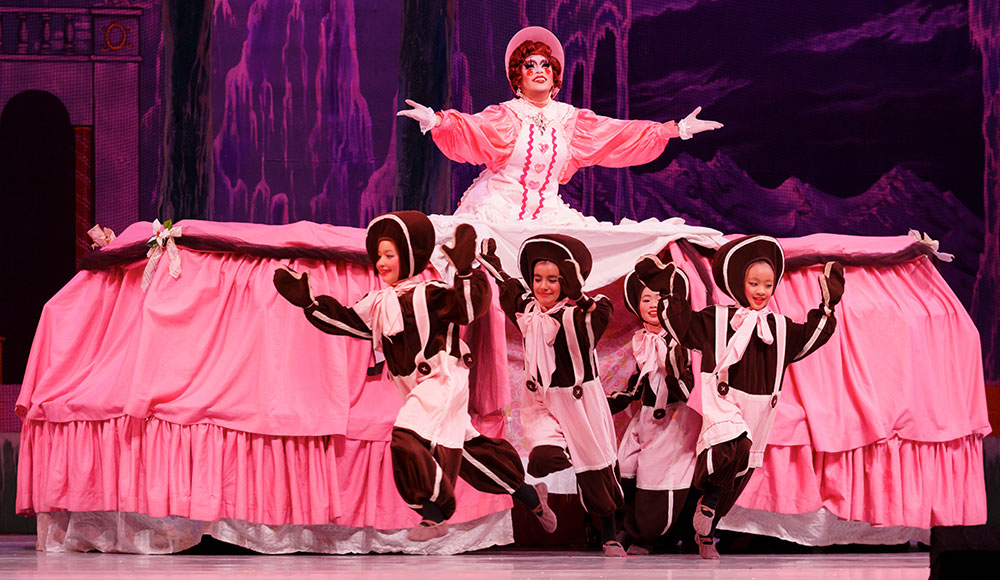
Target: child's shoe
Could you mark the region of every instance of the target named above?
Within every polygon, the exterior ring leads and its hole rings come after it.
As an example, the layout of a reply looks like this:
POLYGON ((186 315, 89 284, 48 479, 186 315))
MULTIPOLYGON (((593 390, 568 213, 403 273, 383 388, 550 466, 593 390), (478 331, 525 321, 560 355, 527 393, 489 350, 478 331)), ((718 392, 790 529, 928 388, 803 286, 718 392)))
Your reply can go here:
POLYGON ((603 544, 603 552, 605 557, 626 557, 626 552, 620 543, 614 539, 603 544))
POLYGON ((538 519, 543 529, 548 533, 553 533, 557 527, 557 520, 556 516, 548 504, 547 499, 547 485, 544 483, 539 483, 534 486, 540 502, 539 509, 541 510, 532 512, 538 519))
POLYGON ((627 550, 626 554, 635 556, 650 555, 650 550, 646 547, 639 544, 632 544, 627 550))
POLYGON ((448 525, 446 521, 438 522, 434 522, 430 520, 422 520, 420 524, 410 529, 407 533, 407 539, 414 542, 423 542, 446 535, 449 530, 448 525))
POLYGON ((720 559, 720 555, 715 546, 714 538, 711 536, 696 534, 695 539, 698 545, 700 558, 714 560, 720 559))
POLYGON ((694 530, 701 536, 711 536, 712 528, 715 516, 715 509, 703 505, 699 498, 695 511, 692 522, 694 530))

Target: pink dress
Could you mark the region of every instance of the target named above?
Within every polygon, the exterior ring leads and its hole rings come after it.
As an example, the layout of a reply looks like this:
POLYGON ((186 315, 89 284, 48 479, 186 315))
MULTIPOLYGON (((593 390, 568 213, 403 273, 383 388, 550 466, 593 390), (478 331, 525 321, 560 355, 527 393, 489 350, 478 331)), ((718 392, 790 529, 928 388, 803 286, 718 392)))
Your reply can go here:
POLYGON ((433 139, 442 152, 453 161, 487 165, 485 169, 464 194, 455 215, 483 222, 534 220, 542 224, 559 226, 574 225, 596 220, 569 207, 558 195, 559 184, 566 184, 580 167, 599 165, 607 167, 624 167, 649 163, 661 154, 670 138, 679 136, 676 122, 628 121, 600 116, 589 110, 552 100, 542 109, 520 99, 513 99, 472 115, 450 110, 440 112, 441 124, 432 130, 433 139))

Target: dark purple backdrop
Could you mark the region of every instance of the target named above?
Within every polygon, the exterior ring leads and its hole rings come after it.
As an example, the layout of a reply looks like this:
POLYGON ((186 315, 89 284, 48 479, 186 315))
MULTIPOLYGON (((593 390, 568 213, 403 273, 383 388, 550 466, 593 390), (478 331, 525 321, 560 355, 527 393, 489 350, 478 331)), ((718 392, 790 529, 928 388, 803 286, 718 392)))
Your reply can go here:
MULTIPOLYGON (((422 62, 400 52, 404 25, 417 19, 403 7, 435 6, 454 32, 450 62, 422 63, 430 70, 450 73, 450 96, 427 105, 473 112, 510 97, 500 58, 511 33, 528 24, 548 26, 564 41, 567 57, 563 100, 615 117, 663 120, 678 119, 700 104, 706 118, 721 120, 727 127, 687 142, 673 141, 658 161, 627 170, 583 169, 562 192, 569 203, 604 220, 680 217, 728 232, 761 232, 790 237, 819 231, 897 236, 912 228, 927 232, 958 258, 941 269, 982 329, 990 382, 1000 381, 998 354, 998 195, 1000 111, 998 0, 846 0, 832 4, 785 0, 614 0, 584 1, 438 0, 431 2, 384 0, 216 0, 212 5, 209 84, 205 114, 210 114, 212 162, 202 180, 209 185, 205 216, 181 216, 280 224, 303 219, 362 227, 372 216, 396 208, 414 184, 398 176, 396 135, 413 126, 396 126, 400 80, 420 75, 422 62)), ((117 153, 103 149, 109 127, 99 125, 102 113, 124 109, 105 100, 93 102, 96 219, 119 230, 131 219, 153 219, 164 206, 159 196, 165 164, 163 147, 184 124, 165 115, 178 78, 165 56, 160 10, 189 8, 190 0, 47 1, 9 0, 3 6, 139 9, 138 87, 122 89, 135 94, 134 121, 121 134, 121 143, 138 141, 134 191, 103 190, 100 161, 117 153)), ((480 168, 455 164, 427 188, 421 208, 451 207, 480 168)), ((6 12, 0 30, 0 65, 18 64, 18 15, 6 12)), ((37 15, 28 18, 31 50, 42 51, 43 30, 37 15)), ((54 77, 60 70, 46 56, 33 67, 38 78, 54 77)), ((95 30, 77 31, 77 55, 98 38, 95 30)), ((38 89, 21 75, 24 90, 38 89)))

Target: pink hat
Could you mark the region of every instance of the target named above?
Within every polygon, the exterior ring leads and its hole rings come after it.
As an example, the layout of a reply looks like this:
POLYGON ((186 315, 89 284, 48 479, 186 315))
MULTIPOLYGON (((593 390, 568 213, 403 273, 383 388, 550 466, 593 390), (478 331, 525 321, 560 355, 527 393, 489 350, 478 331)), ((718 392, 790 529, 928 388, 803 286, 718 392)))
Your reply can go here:
MULTIPOLYGON (((509 72, 509 65, 511 56, 514 51, 519 45, 528 40, 536 42, 541 42, 547 45, 550 49, 552 56, 565 68, 564 52, 561 44, 555 35, 550 31, 543 27, 535 26, 530 26, 520 30, 512 37, 507 46, 504 59, 504 67, 507 71, 508 81, 510 81, 509 72)), ((561 82, 562 78, 561 72, 558 80, 561 82)))

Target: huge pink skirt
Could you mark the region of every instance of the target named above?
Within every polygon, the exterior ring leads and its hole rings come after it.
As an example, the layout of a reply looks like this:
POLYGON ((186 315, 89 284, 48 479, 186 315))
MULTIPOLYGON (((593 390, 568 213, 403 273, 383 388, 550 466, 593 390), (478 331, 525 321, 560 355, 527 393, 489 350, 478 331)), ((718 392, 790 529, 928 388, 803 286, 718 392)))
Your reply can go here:
MULTIPOLYGON (((47 304, 39 325, 17 407, 24 421, 20 446, 17 510, 38 515, 40 548, 167 552, 189 547, 205 533, 265 552, 304 550, 323 552, 416 551, 451 553, 512 541, 508 497, 482 494, 460 482, 453 531, 438 544, 410 545, 402 535, 419 517, 400 500, 392 481, 387 440, 400 400, 391 382, 365 375, 373 360, 370 343, 321 333, 272 289, 272 271, 284 264, 311 272, 314 290, 350 304, 379 285, 363 252, 363 230, 304 223, 275 226, 184 221, 180 276, 171 278, 164 256, 147 291, 140 288, 150 224, 134 224, 110 247, 91 255, 89 265, 47 304)), ((790 366, 765 460, 723 526, 816 544, 887 539, 871 530, 924 530, 936 525, 976 525, 987 519, 981 438, 989 432, 978 332, 919 244, 907 238, 865 238, 823 235, 783 241, 789 267, 771 306, 796 321, 821 300, 816 278, 823 261, 836 258, 847 265, 847 286, 833 339, 816 353, 790 366)), ((481 432, 506 436, 523 449, 518 400, 522 363, 520 337, 495 307, 466 331, 478 363, 473 371, 470 409, 481 432)), ((602 288, 619 307, 598 349, 605 389, 621 389, 634 367, 627 347, 638 321, 623 308, 619 281, 602 288)), ((708 265, 704 258, 673 245, 673 258, 692 274, 708 265)), ((695 306, 723 297, 696 274, 691 276, 695 306)), ((603 262, 622 265, 622 272, 602 272, 603 280, 621 278, 636 255, 603 262)), ((557 475, 553 491, 573 492, 572 474, 557 475)), ((629 417, 617 416, 622 430, 629 417)))

